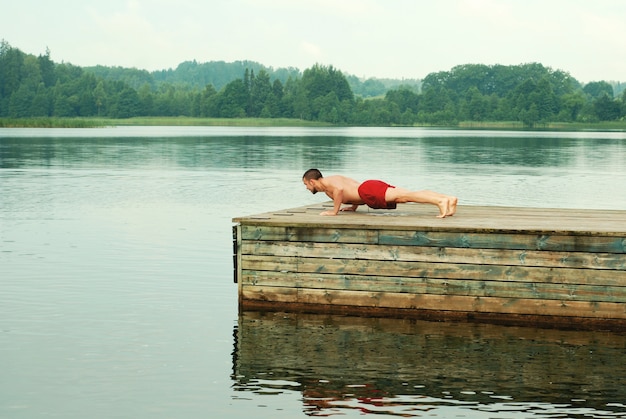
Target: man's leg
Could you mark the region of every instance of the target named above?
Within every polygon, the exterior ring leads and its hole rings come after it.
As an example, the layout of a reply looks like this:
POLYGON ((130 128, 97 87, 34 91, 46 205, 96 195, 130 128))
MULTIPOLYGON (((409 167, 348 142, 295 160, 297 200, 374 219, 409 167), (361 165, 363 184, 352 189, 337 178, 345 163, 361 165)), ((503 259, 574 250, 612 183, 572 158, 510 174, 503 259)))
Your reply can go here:
POLYGON ((446 195, 428 190, 416 191, 412 191, 402 188, 395 187, 397 188, 388 188, 385 195, 386 202, 405 203, 410 202, 436 205, 439 209, 440 214, 438 216, 439 218, 443 218, 447 216, 451 216, 455 213, 458 200, 456 197, 446 195))

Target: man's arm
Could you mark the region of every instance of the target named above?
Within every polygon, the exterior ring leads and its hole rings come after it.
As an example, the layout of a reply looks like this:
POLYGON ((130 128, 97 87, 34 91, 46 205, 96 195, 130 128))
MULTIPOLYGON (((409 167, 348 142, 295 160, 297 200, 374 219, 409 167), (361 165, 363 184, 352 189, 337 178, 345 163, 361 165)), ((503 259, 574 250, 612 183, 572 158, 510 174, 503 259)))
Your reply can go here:
POLYGON ((334 207, 332 211, 325 211, 320 214, 321 215, 327 215, 334 216, 338 214, 340 210, 343 203, 343 188, 338 187, 333 189, 332 194, 333 201, 334 205, 334 207))
POLYGON ((341 208, 340 211, 349 211, 353 212, 357 210, 357 208, 361 205, 359 204, 354 204, 350 207, 341 208))

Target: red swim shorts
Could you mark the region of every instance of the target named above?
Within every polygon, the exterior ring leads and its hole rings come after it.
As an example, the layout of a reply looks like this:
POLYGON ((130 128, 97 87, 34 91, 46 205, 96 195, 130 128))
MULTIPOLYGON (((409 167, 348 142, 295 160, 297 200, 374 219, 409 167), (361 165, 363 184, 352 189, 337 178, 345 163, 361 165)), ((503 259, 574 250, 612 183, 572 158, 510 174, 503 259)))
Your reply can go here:
POLYGON ((358 189, 358 194, 365 204, 374 209, 394 209, 398 206, 393 202, 386 202, 385 197, 386 189, 395 187, 379 180, 367 180, 360 185, 358 189))

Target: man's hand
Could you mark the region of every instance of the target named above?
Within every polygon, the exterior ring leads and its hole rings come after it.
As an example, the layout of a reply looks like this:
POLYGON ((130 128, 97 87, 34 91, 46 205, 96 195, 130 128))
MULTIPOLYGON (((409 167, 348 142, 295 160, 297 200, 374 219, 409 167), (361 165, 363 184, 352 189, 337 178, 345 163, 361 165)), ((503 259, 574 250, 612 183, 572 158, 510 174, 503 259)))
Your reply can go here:
POLYGON ((335 216, 338 214, 333 211, 324 211, 320 213, 320 215, 325 216, 335 216))
POLYGON ((353 206, 341 208, 340 211, 351 212, 357 211, 358 205, 351 205, 353 206))

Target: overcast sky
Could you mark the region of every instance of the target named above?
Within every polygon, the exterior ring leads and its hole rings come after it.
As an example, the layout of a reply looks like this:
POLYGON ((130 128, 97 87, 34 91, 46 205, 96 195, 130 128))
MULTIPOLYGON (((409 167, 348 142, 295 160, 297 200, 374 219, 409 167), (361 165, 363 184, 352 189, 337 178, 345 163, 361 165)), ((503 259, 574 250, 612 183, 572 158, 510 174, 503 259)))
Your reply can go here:
POLYGON ((315 64, 332 65, 345 73, 362 77, 421 78, 432 72, 448 70, 457 65, 471 63, 512 65, 531 62, 566 71, 583 83, 601 80, 626 82, 626 1, 619 0, 99 0, 0 0, 0 38, 26 53, 40 55, 50 48, 52 60, 83 66, 98 65, 132 67, 149 70, 174 68, 183 61, 219 61, 252 60, 271 67, 296 67, 303 70, 315 64))

